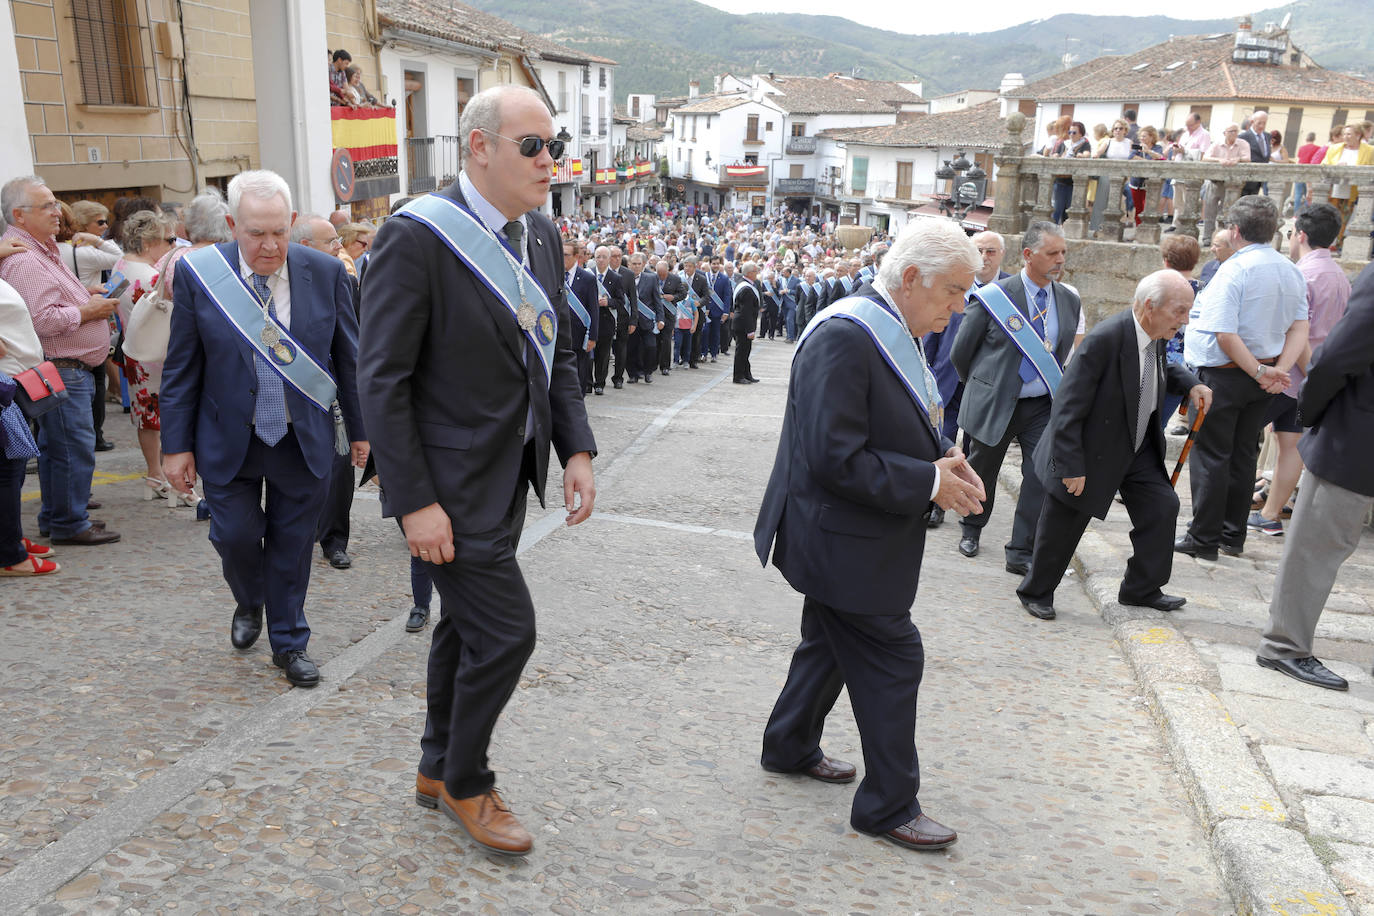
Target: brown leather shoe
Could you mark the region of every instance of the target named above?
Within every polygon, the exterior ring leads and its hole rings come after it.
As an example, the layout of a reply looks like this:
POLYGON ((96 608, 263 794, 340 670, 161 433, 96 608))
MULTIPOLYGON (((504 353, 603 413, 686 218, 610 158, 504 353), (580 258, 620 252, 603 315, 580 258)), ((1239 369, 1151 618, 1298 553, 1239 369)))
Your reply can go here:
POLYGON ((55 545, 98 545, 117 542, 122 538, 119 533, 107 530, 103 527, 97 527, 93 525, 74 536, 61 538, 52 538, 51 543, 55 545))
POLYGON ((802 771, 803 775, 828 783, 850 783, 856 778, 856 767, 849 763, 836 760, 823 756, 819 762, 807 770, 802 771))
POLYGON ((437 809, 440 795, 443 785, 442 780, 429 778, 418 772, 416 777, 415 800, 420 806, 432 809, 437 809))
POLYGON ((934 821, 922 813, 912 820, 882 834, 882 838, 903 847, 920 851, 937 850, 946 848, 954 844, 958 838, 956 832, 934 821))
POLYGON ((455 800, 441 783, 439 799, 441 811, 464 828, 478 845, 498 854, 515 856, 528 854, 532 847, 532 837, 519 823, 494 788, 480 795, 455 800))

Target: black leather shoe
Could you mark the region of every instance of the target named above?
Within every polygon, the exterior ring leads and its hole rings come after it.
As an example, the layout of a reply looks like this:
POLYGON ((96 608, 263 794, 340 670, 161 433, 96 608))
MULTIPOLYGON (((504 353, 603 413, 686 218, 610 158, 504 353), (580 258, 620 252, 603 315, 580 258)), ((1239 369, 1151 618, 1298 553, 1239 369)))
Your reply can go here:
POLYGON ((428 621, 430 612, 428 608, 423 608, 415 605, 411 610, 405 626, 406 632, 418 632, 424 629, 428 621))
POLYGON ((595 396, 600 396, 604 395, 604 386, 598 386, 593 388, 593 392, 595 396))
POLYGON ((1198 545, 1189 534, 1184 534, 1175 540, 1173 548, 1175 552, 1191 556, 1201 560, 1215 561, 1219 558, 1217 548, 1213 547, 1209 548, 1198 545))
POLYGON ((238 604, 234 613, 231 624, 231 642, 234 647, 241 650, 250 648, 254 644, 261 632, 263 616, 263 606, 251 608, 238 604))
POLYGON ((613 388, 618 390, 623 388, 623 382, 620 380, 612 380, 613 388))
POLYGON ((1243 552, 1243 545, 1223 543, 1219 545, 1219 551, 1227 556, 1236 557, 1241 556, 1243 552))
POLYGON ((976 557, 979 551, 979 540, 976 538, 966 537, 962 537, 958 544, 958 549, 961 554, 967 557, 976 557))
POLYGON ((933 820, 921 813, 914 819, 880 835, 884 839, 902 847, 920 851, 937 850, 949 847, 957 841, 957 833, 933 820))
POLYGON ((663 369, 661 370, 660 371, 662 376, 669 376, 671 370, 667 369, 663 369))
POLYGON ((1130 600, 1119 594, 1118 603, 1125 605, 1152 608, 1164 612, 1175 611, 1187 604, 1187 599, 1180 596, 1174 596, 1161 593, 1152 599, 1144 600, 1130 600))
POLYGON ((927 522, 927 527, 931 529, 938 527, 944 523, 945 511, 936 505, 931 511, 930 517, 927 522))
POLYGON ((647 385, 652 384, 653 380, 651 375, 647 375, 641 380, 647 385))
POLYGON ((1054 607, 1048 604, 1042 604, 1030 601, 1023 597, 1018 596, 1021 603, 1027 612, 1038 619, 1047 620, 1053 620, 1057 616, 1054 607))
POLYGON ((315 687, 319 682, 320 678, 317 666, 308 656, 305 650, 299 649, 280 653, 274 653, 272 659, 275 666, 282 668, 287 679, 293 686, 305 688, 315 687))
POLYGON ((1327 689, 1344 691, 1348 689, 1348 681, 1328 669, 1317 659, 1311 656, 1293 659, 1273 659, 1257 656, 1256 661, 1262 667, 1270 668, 1302 682, 1327 689))
MULTIPOLYGON (((639 377, 635 376, 628 377, 628 382, 632 384, 640 381, 639 377)), ((615 386, 619 388, 619 385, 615 386)))
POLYGON ((75 535, 68 537, 54 537, 51 541, 53 545, 92 546, 117 542, 122 538, 119 533, 107 530, 103 525, 92 525, 75 535))
POLYGON ((1007 561, 1005 565, 1006 572, 1025 577, 1029 571, 1029 566, 1027 563, 1014 561, 1007 561))
POLYGON ((340 549, 332 552, 327 555, 328 562, 333 568, 342 570, 351 568, 351 559, 345 551, 340 549))
POLYGON ((115 449, 115 444, 101 438, 95 443, 94 451, 99 452, 107 452, 115 449))

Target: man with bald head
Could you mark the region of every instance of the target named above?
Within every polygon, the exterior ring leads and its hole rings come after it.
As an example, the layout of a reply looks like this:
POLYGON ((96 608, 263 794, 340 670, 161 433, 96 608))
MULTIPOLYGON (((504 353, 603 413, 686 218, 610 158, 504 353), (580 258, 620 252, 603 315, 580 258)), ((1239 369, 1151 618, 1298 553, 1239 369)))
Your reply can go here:
POLYGON ((464 166, 457 180, 443 191, 415 199, 385 223, 378 234, 365 291, 360 377, 364 414, 384 443, 375 452, 385 515, 399 517, 412 555, 425 562, 442 600, 428 664, 427 715, 415 788, 415 801, 460 823, 478 845, 504 855, 526 855, 533 840, 498 794, 487 754, 492 731, 535 645, 534 605, 516 557, 530 485, 543 504, 551 443, 565 467, 562 491, 569 526, 583 522, 592 512, 595 493, 591 462, 596 450, 579 383, 569 310, 563 289, 562 242, 552 222, 538 211, 548 198, 551 171, 564 150, 542 97, 525 87, 499 86, 479 93, 466 103, 459 124, 464 166))
POLYGON ((1133 306, 1097 324, 1080 345, 1057 390, 1048 427, 1034 453, 1035 468, 1047 493, 1040 512, 1029 571, 1016 591, 1028 614, 1046 620, 1054 618, 1053 597, 1091 517, 1104 518, 1119 490, 1132 522, 1132 552, 1118 596, 1120 603, 1171 611, 1183 606, 1185 599, 1162 593, 1171 576, 1173 536, 1180 504, 1165 474, 1165 441, 1158 419, 1166 391, 1190 397, 1201 410, 1211 406, 1211 391, 1180 364, 1166 362, 1164 344, 1186 323, 1193 300, 1192 287, 1180 273, 1166 269, 1147 275, 1137 286, 1133 306))

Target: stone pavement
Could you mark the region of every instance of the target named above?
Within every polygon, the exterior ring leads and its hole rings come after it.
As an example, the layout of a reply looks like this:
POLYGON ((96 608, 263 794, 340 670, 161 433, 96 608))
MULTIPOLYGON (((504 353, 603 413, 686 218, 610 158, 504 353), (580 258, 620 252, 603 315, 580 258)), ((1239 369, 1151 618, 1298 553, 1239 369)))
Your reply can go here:
MULTIPOLYGON (((0 737, 0 913, 570 913, 593 912, 1216 914, 1234 909, 1200 823, 1126 654, 1083 591, 1063 589, 1059 620, 1049 627, 1014 609, 1013 578, 981 557, 975 565, 956 554, 957 525, 932 532, 914 615, 928 648, 918 731, 925 809, 961 833, 952 849, 920 855, 856 833, 847 822, 852 789, 762 772, 758 741, 797 638, 801 598, 753 556, 749 535, 773 456, 792 348, 761 341, 753 361, 762 385, 733 386, 723 363, 588 399, 599 442, 597 512, 585 526, 565 528, 560 511, 531 510, 520 556, 540 614, 540 643, 496 733, 491 757, 505 796, 537 839, 533 855, 515 862, 480 853, 455 825, 412 802, 429 635, 402 631, 409 600, 405 547, 366 489, 354 503, 353 569, 338 572, 317 560, 307 608, 324 682, 315 690, 291 690, 271 665, 265 644, 239 654, 226 638, 232 606, 205 531, 189 511, 136 501, 139 459, 119 413, 107 424, 120 449, 100 457, 102 516, 125 537, 118 546, 60 550, 61 574, 39 581, 0 583, 0 693, 7 725, 0 737)), ((853 719, 843 699, 831 718, 824 749, 863 766, 853 719)), ((993 521, 989 545, 1006 538, 1004 518, 993 521)))
MULTIPOLYGON (((1079 546, 1073 569, 1121 647, 1166 736, 1170 752, 1199 818, 1206 824, 1213 853, 1241 912, 1285 914, 1374 914, 1374 677, 1374 535, 1367 530, 1358 550, 1343 567, 1317 629, 1314 651, 1330 668, 1351 682, 1348 694, 1312 687, 1255 664, 1256 649, 1268 616, 1269 601, 1284 539, 1250 531, 1242 555, 1209 562, 1175 554, 1170 593, 1188 597, 1187 606, 1170 614, 1116 604, 1117 589, 1130 553, 1130 521, 1123 505, 1115 503, 1104 522, 1093 521, 1079 546)), ((1178 532, 1183 534, 1192 515, 1187 467, 1176 485, 1181 504, 1178 532)), ((1019 492, 1019 454, 1014 446, 1002 471, 1001 484, 1012 493, 1019 492)), ((1168 470, 1172 471, 1183 437, 1172 437, 1168 470)))

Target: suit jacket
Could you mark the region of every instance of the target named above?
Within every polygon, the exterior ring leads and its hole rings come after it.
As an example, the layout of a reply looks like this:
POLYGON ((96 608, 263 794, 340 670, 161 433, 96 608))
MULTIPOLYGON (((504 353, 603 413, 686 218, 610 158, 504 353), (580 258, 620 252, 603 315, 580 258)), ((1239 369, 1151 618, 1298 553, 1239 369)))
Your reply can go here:
MULTIPOLYGON (((587 269, 574 266, 571 287, 588 313, 590 321, 589 327, 583 328, 581 320, 569 308, 569 316, 573 326, 572 340, 575 348, 580 348, 582 331, 589 334, 592 341, 597 340, 599 329, 599 309, 598 305, 599 295, 595 274, 587 269)), ((563 279, 567 279, 567 272, 564 270, 563 279)))
POLYGON ((737 289, 733 300, 734 310, 732 331, 736 338, 743 338, 757 330, 758 319, 762 304, 762 296, 755 284, 744 281, 737 289))
MULTIPOLYGON (((906 614, 917 590, 935 469, 933 463, 953 444, 937 435, 864 330, 848 320, 835 318, 814 329, 796 355, 777 455, 755 528, 755 551, 765 564, 769 557, 793 588, 832 607, 854 614, 906 614)), ((860 292, 880 301, 870 286, 860 292)))
POLYGON ((729 277, 723 271, 716 275, 713 287, 723 306, 717 306, 713 299, 708 308, 713 321, 721 320, 727 315, 731 308, 731 301, 734 287, 729 277))
MULTIPOLYGON (((552 222, 537 211, 526 213, 529 268, 549 296, 557 317, 557 335, 548 384, 537 354, 511 312, 426 226, 403 216, 386 221, 377 234, 365 289, 359 375, 364 416, 375 425, 373 454, 383 487, 382 505, 386 516, 401 516, 438 502, 450 517, 455 533, 474 533, 498 529, 521 482, 527 418, 532 411, 534 465, 530 477, 542 505, 551 443, 562 463, 578 452, 595 452, 595 442, 587 420, 570 331, 571 321, 564 295, 561 239, 552 222)), ((456 181, 439 193, 464 203, 456 181)))
POLYGON ((827 284, 828 290, 825 305, 833 304, 848 295, 840 279, 836 277, 827 284))
MULTIPOLYGON (((1121 482, 1135 457, 1134 439, 1138 417, 1140 381, 1140 358, 1132 313, 1130 308, 1100 322, 1084 339, 1064 375, 1053 402, 1050 423, 1032 458, 1049 497, 1099 518, 1105 517, 1121 482), (1083 493, 1074 497, 1062 486, 1062 478, 1086 476, 1083 493)), ((1184 396, 1199 380, 1180 364, 1167 364, 1164 340, 1153 341, 1156 351, 1157 384, 1154 410, 1162 411, 1166 392, 1184 396)), ((1166 442, 1158 421, 1148 422, 1144 447, 1152 449, 1163 472, 1166 442)))
POLYGON ((626 298, 619 274, 615 270, 608 267, 605 275, 601 277, 601 283, 605 286, 608 296, 608 307, 617 320, 624 320, 626 316, 625 308, 626 298))
POLYGON ((784 308, 790 307, 796 309, 800 303, 800 298, 801 280, 795 275, 788 277, 784 287, 785 291, 783 304, 784 308))
POLYGON ((1310 427, 1298 444, 1307 468, 1322 479, 1363 495, 1374 496, 1374 465, 1368 460, 1374 441, 1374 269, 1367 265, 1356 279, 1346 314, 1336 323, 1325 340, 1315 350, 1299 400, 1299 411, 1303 424, 1310 427))
POLYGON ((710 286, 704 272, 697 269, 692 276, 690 285, 698 298, 696 305, 696 317, 699 322, 704 318, 710 305, 710 286))
MULTIPOLYGON (((960 424, 975 440, 991 444, 1001 441, 1014 409, 1022 383, 1019 377, 1022 354, 1011 339, 991 317, 979 301, 971 300, 950 352, 950 358, 965 387, 960 413, 960 424)), ((1080 298, 1060 282, 1052 282, 1059 333, 1054 355, 1062 367, 1072 348, 1081 309, 1080 298)), ((1029 315, 1026 293, 1019 273, 997 282, 1023 315, 1029 315)))
MULTIPOLYGON (((165 453, 195 452, 197 474, 219 486, 230 482, 242 466, 253 432, 258 381, 253 350, 186 271, 186 281, 175 285, 170 337, 159 397, 162 445, 165 453)), ((290 290, 290 335, 337 382, 337 396, 351 442, 367 439, 359 406, 356 370, 359 334, 351 280, 340 260, 297 243, 288 247, 287 262, 290 290)), ((288 384, 284 383, 285 400, 295 433, 309 471, 320 479, 330 473, 336 455, 333 419, 288 384)), ((240 254, 236 242, 217 245, 237 274, 240 254)))
MULTIPOLYGON (((951 404, 962 383, 950 359, 950 351, 964 316, 962 312, 957 312, 952 315, 949 323, 943 331, 931 331, 922 338, 922 345, 929 364, 937 383, 937 387, 946 406, 951 404)), ((998 280, 1005 279, 1011 275, 999 270, 998 280)))
POLYGON ((618 276, 623 297, 623 314, 628 326, 637 324, 637 309, 638 299, 633 271, 627 265, 623 264, 616 272, 618 276))
MULTIPOLYGON (((666 330, 669 326, 668 321, 668 310, 659 290, 657 274, 644 269, 640 274, 635 287, 638 302, 646 304, 655 313, 655 323, 662 322, 666 330)), ((658 334, 657 326, 648 329, 651 333, 658 334)), ((641 321, 642 317, 635 320, 641 321)))
POLYGON ((1239 138, 1245 141, 1250 146, 1250 162, 1271 162, 1269 154, 1272 150, 1267 133, 1263 140, 1252 129, 1248 129, 1239 133, 1239 138))

